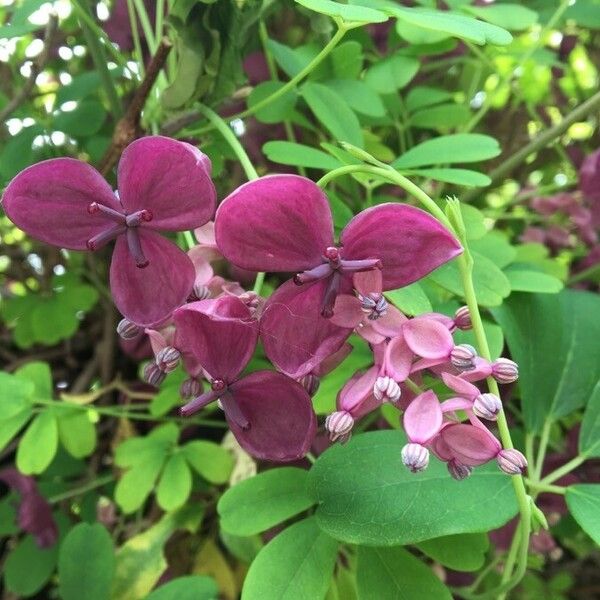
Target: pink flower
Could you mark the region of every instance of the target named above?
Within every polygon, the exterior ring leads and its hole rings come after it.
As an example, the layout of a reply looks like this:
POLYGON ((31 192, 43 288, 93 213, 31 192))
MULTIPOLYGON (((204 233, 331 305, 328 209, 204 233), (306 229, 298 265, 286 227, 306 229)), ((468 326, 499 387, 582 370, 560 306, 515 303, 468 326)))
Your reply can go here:
POLYGON ((158 136, 150 136, 135 141, 123 152, 118 169, 119 192, 117 196, 96 170, 86 163, 70 158, 62 158, 43 161, 24 170, 9 183, 3 198, 4 209, 11 220, 31 236, 53 245, 75 250, 96 250, 116 239, 110 271, 110 284, 116 306, 128 320, 141 325, 151 325, 168 317, 190 294, 194 281, 194 270, 191 260, 174 244, 160 235, 157 231, 180 231, 198 227, 209 220, 215 210, 216 192, 210 177, 211 162, 203 153, 189 144, 158 136))

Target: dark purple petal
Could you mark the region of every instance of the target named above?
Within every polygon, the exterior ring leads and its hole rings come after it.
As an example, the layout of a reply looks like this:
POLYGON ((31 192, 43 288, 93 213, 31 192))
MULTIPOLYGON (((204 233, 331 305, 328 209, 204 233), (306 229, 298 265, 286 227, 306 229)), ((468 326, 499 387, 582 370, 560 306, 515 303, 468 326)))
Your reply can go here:
POLYGON ((352 329, 339 327, 321 315, 321 302, 327 286, 327 280, 301 286, 296 286, 293 281, 288 281, 277 290, 268 300, 264 307, 260 322, 261 337, 267 356, 279 370, 294 378, 298 378, 310 372, 326 358, 338 350, 351 333, 352 329))
POLYGON ((154 232, 139 228, 139 235, 143 251, 150 264, 144 268, 139 268, 130 254, 126 237, 122 235, 118 237, 113 254, 110 271, 110 283, 115 305, 126 318, 140 325, 150 326, 166 318, 187 299, 192 289, 195 276, 194 266, 188 256, 172 242, 154 232))
POLYGON ((434 218, 422 210, 403 204, 388 203, 364 210, 353 218, 342 232, 343 258, 347 260, 382 259, 383 291, 403 287, 418 280, 462 252, 462 248, 457 240, 434 218))
POLYGON ((87 209, 92 202, 100 203, 117 211, 122 211, 119 203, 111 188, 97 171, 89 165, 73 158, 60 158, 41 162, 29 167, 16 176, 9 184, 5 191, 2 199, 3 207, 7 215, 15 224, 29 235, 48 244, 75 250, 86 250, 88 240, 110 227, 112 223, 104 214, 90 214, 87 209))
POLYGON ((118 184, 120 200, 129 214, 143 210, 150 210, 153 219, 143 226, 159 230, 178 231, 197 228, 210 220, 214 213, 216 205, 216 192, 210 176, 211 166, 209 158, 191 144, 160 136, 148 136, 135 141, 128 146, 123 153, 118 168, 118 184))
POLYGON ((225 257, 235 265, 245 269, 257 271, 301 271, 309 269, 323 262, 322 256, 326 248, 333 245, 333 227, 331 213, 327 199, 319 187, 308 179, 294 175, 274 175, 255 180, 242 185, 226 198, 217 211, 215 230, 217 245, 225 257))
POLYGON ((280 373, 272 371, 260 371, 251 374, 232 385, 231 390, 234 400, 249 424, 249 428, 242 428, 226 413, 230 427, 242 447, 248 452, 257 458, 274 461, 292 461, 303 457, 308 451, 314 438, 317 424, 310 397, 301 384, 280 373))
POLYGON ((174 318, 176 328, 175 346, 181 351, 193 355, 213 379, 221 379, 227 382, 232 382, 244 368, 253 354, 258 338, 258 322, 252 318, 250 310, 238 297, 227 295, 214 300, 205 300, 188 304, 175 311, 174 318))

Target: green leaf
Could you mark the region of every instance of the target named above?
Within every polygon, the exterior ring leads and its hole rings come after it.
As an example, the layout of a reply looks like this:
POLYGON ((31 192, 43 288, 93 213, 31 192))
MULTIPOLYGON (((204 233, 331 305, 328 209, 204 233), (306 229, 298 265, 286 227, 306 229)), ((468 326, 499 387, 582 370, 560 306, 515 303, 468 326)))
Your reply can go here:
POLYGON ((21 440, 17 451, 16 460, 17 468, 24 474, 29 475, 42 473, 50 464, 56 453, 58 442, 58 429, 56 416, 52 410, 46 410, 35 417, 27 429, 21 440))
POLYGON ((386 292, 385 295, 392 303, 404 313, 408 315, 413 316, 433 311, 431 303, 421 286, 417 283, 413 283, 403 288, 386 292))
POLYGON ((140 600, 145 599, 157 582, 168 565, 164 555, 164 546, 175 530, 185 529, 192 533, 196 530, 202 518, 202 508, 196 504, 165 515, 154 525, 142 533, 127 540, 124 545, 119 548, 116 554, 116 570, 111 597, 116 600, 140 600))
POLYGON ((444 464, 433 458, 426 472, 414 474, 408 471, 401 461, 401 451, 406 439, 399 431, 389 430, 357 435, 347 444, 333 446, 320 456, 311 469, 309 482, 317 507, 316 516, 319 526, 333 537, 349 543, 384 546, 416 543, 425 540, 452 534, 481 532, 500 527, 513 517, 517 510, 511 481, 493 465, 477 468, 469 479, 459 482, 450 477, 444 464))
POLYGON ((4 449, 6 446, 29 420, 33 413, 32 407, 29 407, 9 418, 0 420, 0 451, 4 449))
POLYGON ((419 68, 419 60, 397 53, 378 61, 368 69, 365 78, 367 85, 380 94, 393 94, 408 84, 416 74, 419 68))
POLYGON ((269 49, 280 68, 291 78, 298 74, 309 62, 306 58, 302 56, 298 49, 293 49, 285 45, 279 43, 274 40, 270 39, 266 42, 269 49))
MULTIPOLYGON (((256 112, 255 116, 259 121, 269 124, 281 122, 288 118, 293 110, 297 100, 297 91, 293 89, 284 94, 279 98, 256 112)), ((252 91, 248 99, 248 106, 251 108, 283 87, 285 84, 278 81, 266 81, 257 85, 252 91)))
POLYGON ((92 136, 100 130, 106 118, 106 113, 101 103, 96 100, 86 100, 81 102, 73 111, 60 113, 54 118, 53 125, 54 129, 65 133, 76 138, 92 136))
POLYGON ((283 141, 270 141, 265 144, 262 149, 267 158, 273 162, 281 164, 326 170, 332 170, 341 166, 341 163, 336 159, 323 151, 304 145, 293 142, 283 141))
MULTIPOLYGON (((479 304, 488 307, 499 306, 510 293, 510 284, 506 276, 492 261, 476 252, 472 252, 474 262, 473 279, 476 293, 479 304)), ((435 270, 429 277, 435 283, 457 295, 464 298, 464 293, 457 261, 453 260, 435 270)))
POLYGON ((7 589, 20 597, 29 597, 40 591, 53 574, 57 562, 58 550, 57 546, 45 549, 39 549, 32 535, 27 535, 10 551, 4 564, 4 582, 7 589))
POLYGON ((485 224, 485 218, 482 212, 473 206, 468 204, 460 204, 461 212, 466 231, 467 239, 470 240, 475 240, 480 239, 486 235, 487 231, 485 224))
POLYGON ((579 452, 590 457, 600 457, 600 380, 595 386, 593 390, 584 414, 579 435, 579 452))
POLYGON ((308 82, 301 87, 301 94, 316 117, 330 133, 336 141, 347 141, 359 147, 363 147, 363 136, 358 119, 346 102, 344 98, 323 84, 308 82))
POLYGON ((491 180, 488 176, 473 170, 452 168, 433 168, 429 169, 420 169, 411 171, 411 173, 432 179, 466 187, 484 187, 490 185, 491 180))
POLYGON ((235 463, 232 453, 221 446, 212 442, 201 440, 198 440, 187 443, 182 449, 183 454, 188 462, 203 478, 212 483, 217 484, 223 484, 228 481, 235 463))
POLYGON ((421 143, 410 149, 393 162, 392 166, 398 169, 406 169, 431 165, 479 162, 498 156, 501 151, 497 140, 490 136, 479 134, 451 134, 434 138, 421 143))
POLYGON ((148 455, 146 461, 138 464, 126 472, 119 480, 115 489, 115 500, 124 513, 131 513, 140 508, 152 490, 155 482, 166 458, 163 452, 156 452, 148 455))
POLYGON ((372 23, 381 23, 388 20, 388 16, 384 13, 374 9, 361 6, 357 6, 345 4, 328 0, 294 0, 299 4, 307 8, 312 11, 330 16, 339 18, 348 23, 359 23, 363 24, 372 23))
POLYGON ((24 381, 33 384, 34 389, 33 394, 34 398, 44 400, 52 399, 53 395, 53 390, 52 377, 50 367, 47 363, 41 362, 29 362, 15 371, 15 375, 24 381))
POLYGON ((96 429, 94 423, 91 421, 89 413, 80 409, 63 409, 57 414, 58 422, 58 433, 60 441, 64 448, 75 458, 82 458, 90 455, 96 447, 96 429))
POLYGON ((503 271, 509 280, 512 291, 519 291, 535 293, 547 293, 554 294, 560 292, 564 287, 562 282, 558 279, 552 276, 539 271, 528 268, 523 264, 511 264, 503 271))
POLYGON ((512 357, 521 367, 519 384, 524 420, 528 430, 532 432, 540 431, 546 419, 563 417, 583 406, 589 399, 600 377, 600 355, 597 351, 597 345, 600 338, 600 322, 597 317, 600 312, 600 298, 594 294, 572 290, 564 290, 557 294, 535 294, 515 293, 500 307, 492 311, 495 319, 503 329, 512 357))
POLYGON ((600 546, 600 521, 597 516, 600 514, 600 484, 577 484, 568 487, 566 491, 566 500, 569 510, 584 531, 600 546))
POLYGON ((528 29, 537 22, 538 16, 536 12, 520 4, 510 4, 497 4, 489 6, 461 6, 462 10, 493 24, 511 31, 524 31, 528 29))
POLYGON ((411 126, 419 128, 432 129, 444 131, 466 124, 470 117, 471 112, 467 105, 450 103, 451 104, 443 104, 418 111, 412 114, 409 121, 411 126))
POLYGON ((340 44, 331 52, 330 57, 334 77, 341 80, 355 80, 359 77, 362 70, 364 58, 363 54, 362 45, 358 42, 354 40, 350 40, 340 44))
POLYGON ((431 569, 402 547, 376 548, 361 547, 358 553, 357 578, 358 593, 361 600, 394 600, 402 598, 414 600, 421 599, 452 600, 451 594, 441 581, 431 569))
POLYGON ((4 372, 0 372, 0 421, 11 418, 27 409, 31 404, 31 399, 34 393, 34 383, 18 377, 4 372))
POLYGON ((71 529, 61 544, 58 562, 58 570, 61 600, 109 600, 111 587, 115 569, 115 561, 113 541, 107 530, 100 524, 79 523, 71 529))
POLYGON ((216 600, 219 596, 219 590, 214 580, 209 577, 196 575, 191 575, 176 578, 162 585, 150 593, 145 600, 216 600))
POLYGON ((182 506, 188 498, 191 491, 192 483, 192 478, 190 469, 182 453, 177 452, 168 459, 161 475, 157 490, 157 500, 159 505, 166 511, 172 511, 182 506))
MULTIPOLYGON (((410 113, 418 109, 437 104, 450 100, 452 98, 452 94, 443 89, 426 86, 414 86, 408 92, 405 101, 406 107, 410 113)), ((419 144, 413 148, 423 145, 419 144)))
POLYGON ((489 544, 488 536, 484 533, 471 533, 446 536, 424 541, 417 544, 417 548, 435 561, 452 570, 470 572, 479 570, 484 565, 489 544))
POLYGON ((474 251, 490 260, 498 267, 502 269, 512 262, 513 262, 516 256, 516 248, 510 244, 505 233, 497 230, 493 230, 486 233, 483 237, 471 240, 470 249, 474 251))
POLYGON ((268 599, 303 600, 323 598, 329 586, 337 556, 338 543, 318 528, 314 518, 308 518, 289 527, 268 543, 259 553, 251 565, 246 577, 242 592, 242 600, 259 600, 268 599))
POLYGON ((280 467, 259 474, 243 481, 226 491, 220 499, 217 508, 220 518, 221 527, 228 532, 238 535, 247 536, 264 531, 308 509, 314 503, 306 489, 308 472, 294 467, 280 467))
POLYGON ((329 81, 325 84, 345 98, 351 108, 358 113, 377 118, 385 116, 386 112, 385 107, 379 95, 363 81, 359 80, 339 79, 329 81))

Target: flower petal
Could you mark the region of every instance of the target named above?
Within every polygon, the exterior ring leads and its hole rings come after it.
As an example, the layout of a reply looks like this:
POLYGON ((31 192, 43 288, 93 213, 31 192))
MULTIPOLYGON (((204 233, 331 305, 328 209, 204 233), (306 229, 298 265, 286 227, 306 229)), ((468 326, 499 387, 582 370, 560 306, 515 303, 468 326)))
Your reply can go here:
POLYGON ((293 281, 288 281, 277 290, 268 300, 264 307, 260 322, 260 331, 266 355, 277 368, 291 377, 297 378, 313 370, 326 358, 338 350, 351 333, 352 329, 339 327, 321 315, 321 303, 328 281, 322 281, 297 287, 293 281))
POLYGON ((384 370, 386 374, 394 379, 398 383, 405 381, 410 373, 413 357, 413 353, 406 343, 402 335, 393 338, 386 346, 384 357, 384 370))
POLYGON ((258 371, 243 378, 231 386, 234 399, 250 424, 249 428, 243 429, 232 419, 228 419, 229 425, 241 446, 248 452, 257 458, 275 461, 291 461, 299 459, 307 453, 315 436, 317 423, 310 398, 302 385, 280 373, 272 371, 258 371))
POLYGON ((222 379, 230 384, 235 379, 248 363, 255 349, 258 338, 258 322, 252 318, 249 310, 239 297, 226 295, 214 300, 206 300, 190 303, 176 310, 174 314, 174 320, 177 328, 175 342, 177 348, 181 351, 192 353, 213 379, 222 379))
POLYGON ((334 307, 333 315, 330 319, 331 322, 340 327, 353 328, 358 326, 365 318, 365 314, 362 310, 360 301, 355 296, 347 294, 341 294, 336 299, 334 307))
POLYGON ((452 453, 454 458, 463 464, 469 466, 478 466, 483 464, 494 458, 501 448, 498 442, 491 433, 481 428, 465 424, 456 424, 445 428, 441 433, 441 437, 443 441, 452 453))
POLYGON ((367 271, 358 272, 353 275, 353 284, 355 289, 364 296, 371 294, 378 294, 382 292, 382 273, 380 269, 371 269, 367 271))
POLYGON ((359 418, 365 414, 362 410, 365 403, 371 406, 375 403, 380 406, 381 402, 376 400, 373 393, 373 388, 378 376, 378 371, 377 367, 372 367, 363 373, 358 371, 347 381, 338 394, 336 405, 338 410, 350 412, 355 419, 359 418))
POLYGON ((145 209, 152 211, 153 219, 144 226, 159 230, 179 231, 197 228, 211 219, 216 208, 216 191, 211 179, 211 166, 209 158, 191 144, 160 136, 147 136, 139 139, 130 144, 123 153, 118 168, 118 186, 121 203, 129 213, 145 209))
POLYGON ((8 185, 2 199, 3 208, 10 220, 30 236, 49 244, 75 250, 86 250, 88 240, 111 226, 112 222, 102 213, 90 214, 87 209, 92 202, 97 202, 122 213, 122 208, 109 185, 93 167, 76 159, 68 158, 60 158, 41 162, 29 167, 16 176, 8 185))
POLYGON ((313 370, 313 374, 319 377, 323 377, 335 369, 349 356, 354 349, 352 345, 346 342, 335 352, 326 358, 313 370))
POLYGON ((215 230, 218 247, 226 258, 236 266, 253 271, 302 271, 316 266, 323 262, 322 256, 326 248, 333 245, 333 226, 330 208, 326 197, 314 182, 296 175, 273 175, 248 182, 238 188, 223 201, 217 212, 215 230))
POLYGON ((353 218, 342 232, 343 258, 354 260, 377 258, 382 259, 383 291, 403 287, 418 280, 462 252, 462 248, 457 240, 435 219, 427 213, 414 207, 403 204, 387 203, 364 210, 353 218))
POLYGON ((122 235, 117 238, 110 268, 110 284, 115 304, 124 317, 140 325, 150 326, 166 318, 178 307, 185 302, 192 289, 195 275, 193 264, 185 253, 169 240, 154 232, 139 228, 139 234, 142 248, 149 263, 145 268, 138 268, 128 249, 126 236, 122 235))
POLYGON ((401 333, 402 326, 408 319, 401 311, 392 304, 388 304, 386 313, 378 319, 371 322, 371 324, 374 330, 379 334, 389 338, 397 336, 401 333))
POLYGON ((404 414, 403 421, 404 429, 410 442, 425 444, 434 436, 438 433, 442 425, 443 420, 443 416, 439 400, 433 391, 428 390, 414 399, 407 408, 404 414))
POLYGON ((410 349, 420 357, 430 359, 440 359, 448 357, 454 345, 452 336, 446 327, 438 321, 431 319, 415 318, 409 320, 402 325, 402 332, 405 340, 410 349))
POLYGON ((474 399, 480 392, 476 386, 470 383, 463 378, 444 372, 442 374, 442 378, 446 386, 462 396, 469 399, 474 399))

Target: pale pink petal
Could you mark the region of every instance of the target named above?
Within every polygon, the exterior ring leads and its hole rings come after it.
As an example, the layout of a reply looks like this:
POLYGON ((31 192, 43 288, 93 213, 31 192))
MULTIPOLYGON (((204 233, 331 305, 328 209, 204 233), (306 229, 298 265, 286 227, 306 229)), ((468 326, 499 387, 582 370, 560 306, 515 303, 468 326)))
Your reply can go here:
POLYGON ((455 424, 444 429, 441 435, 444 442, 453 454, 453 457, 461 463, 468 466, 477 466, 485 463, 494 458, 501 448, 497 440, 488 432, 480 428, 465 424, 455 424))
POLYGON ((403 336, 399 335, 394 338, 388 343, 385 351, 383 369, 386 375, 390 376, 398 383, 406 380, 410 373, 412 362, 414 355, 406 343, 403 336))
POLYGON ((445 372, 441 374, 445 385, 457 393, 467 398, 472 399, 476 397, 480 392, 478 388, 461 377, 456 376, 445 372))
POLYGON ((407 344, 414 353, 423 358, 432 359, 440 359, 448 357, 454 345, 452 337, 450 333, 446 327, 436 320, 419 318, 414 318, 404 323, 402 329, 404 338, 407 344))
POLYGON ((443 419, 441 407, 438 399, 433 391, 428 390, 414 399, 405 411, 403 419, 403 426, 409 440, 415 443, 425 444, 434 436, 438 433, 442 425, 443 419))

